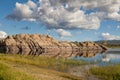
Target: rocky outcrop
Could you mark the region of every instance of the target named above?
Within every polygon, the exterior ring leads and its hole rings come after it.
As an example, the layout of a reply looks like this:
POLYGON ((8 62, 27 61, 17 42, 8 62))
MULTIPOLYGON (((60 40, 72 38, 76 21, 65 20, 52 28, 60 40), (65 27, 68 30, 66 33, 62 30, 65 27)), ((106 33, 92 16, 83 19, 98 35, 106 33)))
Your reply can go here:
POLYGON ((0 40, 0 52, 3 53, 12 53, 19 54, 34 55, 41 55, 39 54, 43 55, 52 56, 50 55, 55 56, 70 56, 77 55, 72 52, 80 52, 82 50, 103 50, 104 48, 104 46, 99 46, 99 45, 92 42, 88 42, 76 43, 78 44, 71 42, 63 41, 59 41, 54 39, 51 37, 47 35, 33 34, 16 34, 18 35, 8 36, 7 38, 0 40))
POLYGON ((72 42, 75 44, 81 49, 79 50, 107 50, 107 47, 103 45, 97 44, 96 43, 87 41, 88 42, 72 42))

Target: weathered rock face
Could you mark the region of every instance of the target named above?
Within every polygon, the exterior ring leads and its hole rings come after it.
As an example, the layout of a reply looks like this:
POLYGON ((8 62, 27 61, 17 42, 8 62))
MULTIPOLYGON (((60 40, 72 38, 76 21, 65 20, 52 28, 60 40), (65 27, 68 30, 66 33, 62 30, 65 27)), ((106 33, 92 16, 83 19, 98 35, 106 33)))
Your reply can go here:
POLYGON ((99 46, 99 45, 92 42, 85 42, 77 44, 70 42, 64 42, 56 40, 49 36, 42 35, 36 34, 16 34, 18 35, 8 36, 7 38, 0 40, 0 52, 3 53, 9 53, 24 54, 31 55, 29 54, 34 55, 41 55, 39 54, 45 55, 52 56, 50 55, 57 56, 70 56, 77 55, 72 52, 80 52, 82 50, 94 50, 92 49, 102 50, 106 47, 102 46, 99 46))
POLYGON ((78 47, 82 50, 106 50, 108 48, 102 45, 97 44, 93 42, 79 42, 74 44, 78 45, 76 46, 80 46, 78 47))

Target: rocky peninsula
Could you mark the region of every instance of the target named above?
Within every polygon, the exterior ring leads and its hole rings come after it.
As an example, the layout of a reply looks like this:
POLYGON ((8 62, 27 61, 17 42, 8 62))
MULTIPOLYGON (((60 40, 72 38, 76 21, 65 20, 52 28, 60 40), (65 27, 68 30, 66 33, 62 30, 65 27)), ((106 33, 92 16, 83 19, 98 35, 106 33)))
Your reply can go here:
MULTIPOLYGON (((90 50, 97 51, 101 51, 108 50, 106 49, 108 48, 103 45, 97 44, 93 42, 73 42, 63 41, 59 41, 47 35, 33 34, 15 34, 17 35, 12 35, 7 37, 4 39, 0 39, 0 53, 22 54, 29 55, 37 55, 52 56, 56 57, 57 56, 65 56, 63 57, 76 56, 81 54, 81 53, 81 52, 88 51, 92 51, 90 50)), ((82 54, 82 55, 86 55, 84 54, 82 54)))

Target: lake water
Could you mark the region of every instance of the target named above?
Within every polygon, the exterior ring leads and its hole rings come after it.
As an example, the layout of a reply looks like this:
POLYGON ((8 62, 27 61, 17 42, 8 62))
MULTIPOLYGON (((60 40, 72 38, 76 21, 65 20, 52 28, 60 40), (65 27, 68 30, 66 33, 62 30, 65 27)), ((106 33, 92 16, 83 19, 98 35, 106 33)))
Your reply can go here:
MULTIPOLYGON (((91 63, 94 63, 100 65, 113 64, 120 63, 120 49, 109 49, 105 52, 101 53, 97 52, 99 53, 92 53, 96 55, 92 56, 87 56, 89 57, 84 56, 80 56, 72 57, 72 59, 78 60, 82 60, 87 61, 91 63)), ((93 54, 91 53, 87 52, 89 53, 87 54, 93 54)))

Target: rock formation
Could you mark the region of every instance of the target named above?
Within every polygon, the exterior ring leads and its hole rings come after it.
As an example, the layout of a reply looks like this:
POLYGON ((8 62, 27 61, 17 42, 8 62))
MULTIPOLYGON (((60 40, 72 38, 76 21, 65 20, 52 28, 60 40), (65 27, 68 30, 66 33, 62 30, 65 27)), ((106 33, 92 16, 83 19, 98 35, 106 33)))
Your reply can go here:
POLYGON ((47 35, 33 34, 18 34, 16 35, 8 36, 7 38, 3 39, 0 40, 0 53, 10 53, 19 54, 34 55, 41 55, 39 54, 43 55, 52 56, 50 55, 55 56, 64 56, 68 57, 69 56, 73 56, 78 55, 78 53, 76 54, 72 52, 79 52, 83 50, 101 50, 101 51, 106 49, 106 47, 97 44, 92 42, 81 42, 76 44, 76 43, 64 41, 60 41, 56 40, 51 37, 47 35))

